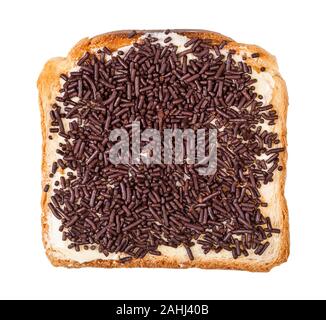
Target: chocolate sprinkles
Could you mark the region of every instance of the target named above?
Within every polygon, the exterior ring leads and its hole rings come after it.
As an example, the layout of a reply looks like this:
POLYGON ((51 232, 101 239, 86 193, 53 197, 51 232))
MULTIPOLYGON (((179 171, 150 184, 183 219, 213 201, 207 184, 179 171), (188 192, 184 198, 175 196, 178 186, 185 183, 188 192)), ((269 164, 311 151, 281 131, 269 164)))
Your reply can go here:
MULTIPOLYGON (((191 39, 184 46, 186 50, 179 52, 173 41, 172 33, 168 29, 165 33, 164 46, 160 45, 154 37, 150 36, 136 43, 125 53, 121 51, 116 56, 106 47, 95 53, 85 53, 78 62, 79 70, 61 76, 63 85, 51 111, 51 136, 60 135, 64 141, 57 146, 57 159, 51 166, 51 176, 57 180, 48 206, 54 216, 60 220, 64 240, 69 248, 76 250, 97 250, 107 256, 118 253, 122 256, 119 263, 127 263, 133 259, 142 259, 148 255, 161 256, 160 246, 182 247, 190 261, 196 259, 194 245, 199 245, 204 254, 226 250, 236 259, 250 254, 263 255, 271 243, 266 240, 280 232, 265 215, 266 204, 260 196, 259 187, 272 181, 275 171, 284 169, 280 163, 280 153, 284 152, 277 134, 262 128, 262 124, 273 125, 278 117, 272 105, 265 106, 252 86, 256 81, 252 78, 251 69, 244 61, 237 63, 231 50, 225 57, 220 53, 227 43, 223 42, 217 45, 203 39, 191 39), (137 119, 140 123, 142 131, 148 128, 162 129, 205 129, 214 128, 218 130, 217 171, 211 176, 199 175, 198 170, 204 164, 149 164, 111 164, 108 156, 111 146, 107 135, 114 129, 125 128, 130 136, 132 131, 131 123, 137 119), (196 57, 190 60, 189 53, 196 57)), ((137 32, 131 31, 127 38, 133 38, 137 32)), ((48 183, 44 188, 44 193, 49 191, 48 183)), ((259 54, 255 53, 250 57, 258 58, 259 54)))

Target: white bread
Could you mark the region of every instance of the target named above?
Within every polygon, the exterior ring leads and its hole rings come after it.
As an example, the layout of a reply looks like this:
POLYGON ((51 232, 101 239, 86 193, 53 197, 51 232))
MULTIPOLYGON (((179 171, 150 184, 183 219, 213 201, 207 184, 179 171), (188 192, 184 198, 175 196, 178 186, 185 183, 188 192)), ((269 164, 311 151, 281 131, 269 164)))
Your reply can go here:
MULTIPOLYGON (((252 271, 268 271, 273 267, 286 261, 289 254, 289 232, 287 207, 284 195, 284 187, 286 175, 286 164, 287 156, 286 152, 280 153, 280 163, 283 167, 284 171, 274 171, 274 181, 260 189, 263 200, 270 205, 266 208, 262 208, 263 213, 271 218, 273 226, 281 230, 281 234, 276 234, 270 239, 271 244, 263 256, 251 254, 247 257, 242 256, 235 260, 232 257, 231 253, 224 250, 218 254, 212 252, 205 255, 197 244, 192 250, 196 260, 190 262, 184 248, 159 247, 163 255, 158 257, 149 255, 142 259, 135 259, 127 263, 123 264, 118 261, 119 255, 106 257, 97 251, 77 252, 67 249, 67 244, 61 240, 61 233, 57 230, 60 224, 52 215, 47 206, 52 189, 53 182, 48 177, 51 170, 51 166, 56 157, 57 139, 52 140, 48 139, 50 124, 49 112, 60 89, 60 74, 65 74, 72 70, 86 51, 94 51, 105 46, 112 51, 131 44, 148 31, 137 31, 133 38, 128 38, 129 31, 119 31, 81 40, 70 52, 66 58, 54 58, 47 62, 38 80, 39 98, 43 139, 42 186, 50 184, 50 191, 42 194, 42 218, 43 240, 47 255, 53 265, 71 267, 158 267, 181 268, 195 267, 204 268, 238 269, 252 271)), ((214 32, 194 30, 174 30, 178 35, 190 38, 210 38, 215 44, 225 40, 229 41, 225 49, 234 49, 240 56, 247 55, 246 63, 251 66, 257 79, 256 90, 259 94, 263 94, 268 103, 272 103, 279 117, 275 125, 268 130, 277 132, 282 146, 286 146, 286 121, 288 101, 286 86, 279 73, 276 59, 266 51, 256 46, 237 43, 229 38, 214 32), (251 58, 252 53, 259 53, 259 58, 251 58), (261 67, 265 67, 268 72, 260 73, 261 67)), ((154 31, 158 37, 162 31, 154 31)))

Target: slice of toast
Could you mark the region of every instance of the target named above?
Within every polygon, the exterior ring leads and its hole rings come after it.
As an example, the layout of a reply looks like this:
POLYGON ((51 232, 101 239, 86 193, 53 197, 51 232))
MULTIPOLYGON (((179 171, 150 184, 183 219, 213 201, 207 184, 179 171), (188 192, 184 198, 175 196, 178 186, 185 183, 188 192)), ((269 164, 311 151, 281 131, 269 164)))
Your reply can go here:
MULTIPOLYGON (((57 160, 56 150, 60 141, 60 137, 55 136, 49 141, 51 122, 50 112, 62 85, 60 74, 67 74, 76 68, 78 60, 87 52, 94 52, 105 47, 113 52, 123 47, 131 45, 146 33, 151 33, 155 37, 159 37, 165 33, 161 30, 153 31, 120 31, 103 34, 90 39, 86 38, 76 44, 66 58, 55 58, 48 61, 38 79, 39 100, 43 141, 42 154, 42 188, 49 184, 49 191, 42 193, 42 225, 43 241, 48 258, 54 266, 77 267, 146 267, 185 268, 194 267, 212 269, 235 269, 262 272, 268 271, 272 268, 286 261, 289 254, 289 234, 288 213, 284 193, 287 153, 282 151, 279 156, 279 164, 284 170, 274 172, 273 182, 262 186, 259 190, 263 200, 268 203, 268 207, 261 208, 263 215, 269 217, 274 228, 278 228, 281 232, 272 236, 269 240, 270 244, 265 253, 261 256, 250 253, 247 257, 243 256, 234 259, 229 251, 223 250, 219 253, 211 252, 204 254, 200 247, 196 245, 191 249, 195 259, 190 261, 184 247, 173 248, 164 246, 160 246, 161 256, 147 255, 141 259, 136 259, 123 263, 119 259, 126 256, 121 254, 111 254, 107 257, 96 250, 86 250, 82 249, 78 252, 68 249, 68 244, 62 240, 62 233, 58 230, 61 222, 54 217, 49 209, 48 204, 53 194, 54 180, 49 178, 52 168, 52 163, 57 160)), ((246 57, 246 64, 251 66, 258 81, 255 85, 257 93, 264 96, 265 104, 271 103, 278 116, 277 124, 267 127, 269 131, 277 133, 280 141, 279 146, 286 147, 286 123, 288 100, 286 85, 279 73, 276 58, 258 46, 238 43, 218 33, 201 30, 173 30, 173 34, 190 39, 198 38, 203 39, 209 39, 215 44, 219 44, 224 41, 228 42, 223 50, 233 49, 239 57, 246 57)), ((63 170, 59 169, 57 175, 63 174, 63 170)))

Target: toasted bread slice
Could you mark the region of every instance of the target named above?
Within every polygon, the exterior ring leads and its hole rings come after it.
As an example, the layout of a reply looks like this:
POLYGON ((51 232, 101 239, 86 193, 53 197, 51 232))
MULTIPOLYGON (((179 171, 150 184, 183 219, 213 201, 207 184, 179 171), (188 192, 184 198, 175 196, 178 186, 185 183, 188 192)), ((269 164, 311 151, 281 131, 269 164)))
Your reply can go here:
MULTIPOLYGON (((289 230, 287 205, 284 195, 284 188, 286 176, 286 166, 287 152, 280 153, 280 164, 284 171, 275 171, 273 181, 260 189, 262 197, 270 206, 262 209, 263 214, 270 217, 273 225, 281 230, 281 234, 276 234, 271 238, 269 247, 262 256, 251 254, 247 257, 242 256, 234 260, 231 253, 224 250, 217 254, 211 251, 206 256, 198 245, 192 248, 195 259, 191 262, 188 258, 184 248, 159 247, 163 255, 159 256, 148 255, 142 259, 135 259, 123 264, 119 260, 119 254, 106 257, 97 251, 84 251, 76 252, 67 248, 67 243, 61 240, 61 233, 57 230, 60 225, 47 206, 53 190, 53 182, 49 177, 52 164, 56 159, 56 150, 59 142, 58 138, 48 139, 51 120, 49 113, 60 88, 60 75, 68 73, 75 68, 78 60, 87 52, 93 52, 101 48, 106 47, 113 51, 132 44, 147 32, 159 35, 164 31, 136 31, 130 38, 130 31, 120 31, 108 33, 91 38, 85 38, 75 45, 66 58, 55 58, 48 61, 38 79, 39 99, 43 140, 42 155, 42 186, 50 185, 49 192, 42 192, 42 219, 43 241, 47 256, 54 266, 77 267, 102 267, 106 268, 121 267, 185 268, 194 267, 212 269, 235 269, 262 272, 268 271, 272 268, 286 261, 289 254, 289 230)), ((265 103, 272 103, 279 117, 275 125, 268 129, 278 134, 281 146, 286 147, 286 123, 288 100, 286 85, 279 73, 276 58, 260 47, 238 43, 229 38, 218 33, 201 30, 172 30, 178 35, 189 38, 207 38, 218 44, 224 40, 229 41, 223 50, 234 49, 239 56, 247 56, 246 63, 252 67, 257 78, 256 91, 265 96, 265 103), (252 53, 259 53, 259 57, 252 58, 252 53), (266 68, 266 72, 261 72, 262 67, 266 68)))

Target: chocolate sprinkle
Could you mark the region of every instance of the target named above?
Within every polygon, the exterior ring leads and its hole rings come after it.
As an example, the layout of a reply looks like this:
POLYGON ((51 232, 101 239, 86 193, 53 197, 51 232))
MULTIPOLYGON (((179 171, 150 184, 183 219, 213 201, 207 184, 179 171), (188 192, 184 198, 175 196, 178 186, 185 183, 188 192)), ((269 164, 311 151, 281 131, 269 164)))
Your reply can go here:
MULTIPOLYGON (((233 57, 234 52, 230 51, 226 57, 219 52, 227 43, 212 45, 209 40, 192 39, 187 42, 185 51, 178 52, 167 29, 164 47, 157 43, 157 39, 151 36, 133 45, 127 53, 121 52, 113 57, 107 47, 95 53, 86 53, 78 62, 79 70, 61 77, 64 83, 51 112, 51 133, 62 137, 63 141, 57 148, 57 160, 53 163, 50 176, 54 176, 58 169, 69 172, 55 184, 49 207, 54 216, 61 221, 61 230, 68 247, 77 251, 84 249, 97 250, 107 256, 116 252, 126 256, 118 261, 125 263, 135 258, 140 259, 149 254, 160 255, 160 246, 184 247, 190 260, 195 260, 191 248, 197 243, 206 255, 210 251, 217 253, 223 250, 230 251, 235 259, 252 251, 261 256, 270 246, 266 239, 279 232, 265 216, 262 208, 267 206, 260 197, 259 187, 273 180, 274 171, 283 169, 279 164, 279 154, 284 151, 277 134, 262 129, 261 124, 273 125, 278 117, 272 106, 263 106, 252 86, 257 81, 252 78, 251 69, 244 61, 237 63, 233 57), (199 175, 197 170, 202 164, 193 165, 188 163, 163 165, 127 164, 114 165, 107 159, 111 145, 107 137, 112 130, 123 127, 131 134, 131 124, 135 119, 140 121, 142 130, 148 128, 165 129, 190 128, 195 130, 213 128, 218 130, 218 167, 216 173, 210 176, 199 175), (69 127, 63 127, 64 120, 69 121, 69 127), (194 55, 196 59, 188 59, 189 52, 194 55), (265 160, 259 160, 263 154, 265 160)), ((137 33, 133 30, 127 37, 132 37, 137 33)), ((252 58, 260 57, 258 53, 253 53, 252 58)), ((48 185, 43 189, 48 191, 48 185)))
POLYGON ((128 33, 128 37, 129 39, 135 36, 137 33, 135 30, 133 30, 128 33))

